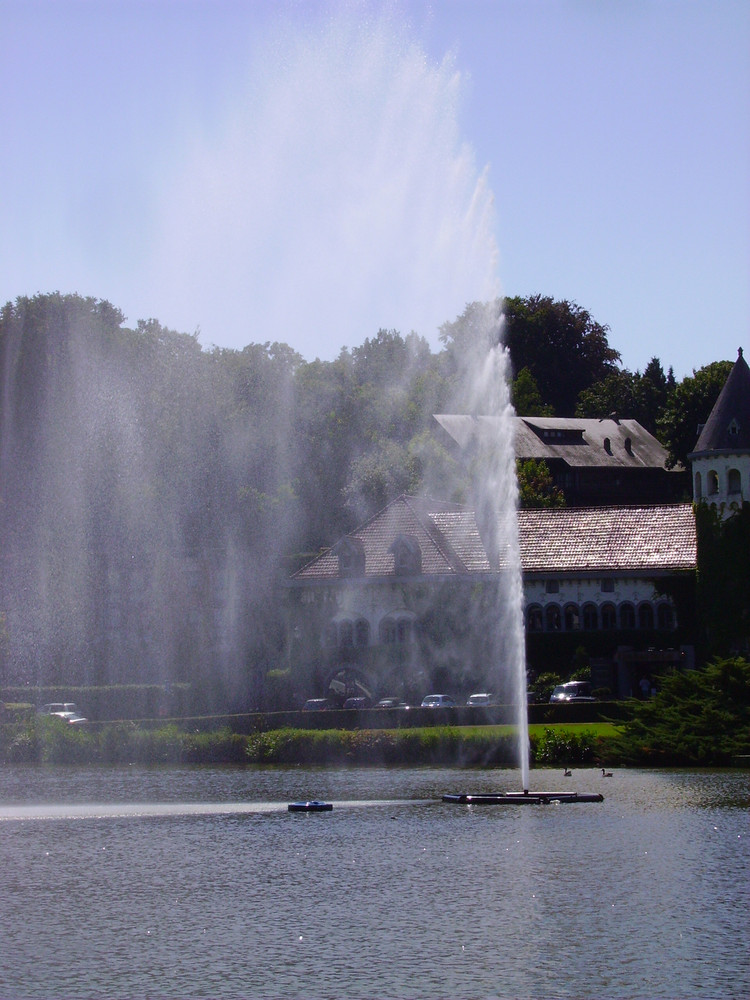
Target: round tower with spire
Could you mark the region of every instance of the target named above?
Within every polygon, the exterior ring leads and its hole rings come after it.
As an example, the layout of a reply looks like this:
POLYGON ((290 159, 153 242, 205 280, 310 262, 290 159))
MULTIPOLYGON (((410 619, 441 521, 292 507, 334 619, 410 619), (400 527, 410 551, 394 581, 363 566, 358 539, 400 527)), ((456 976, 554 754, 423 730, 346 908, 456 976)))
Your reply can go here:
POLYGON ((706 423, 701 430, 694 450, 688 457, 692 464, 693 490, 694 502, 706 502, 726 517, 730 516, 746 502, 750 502, 750 371, 740 346, 736 361, 706 423))

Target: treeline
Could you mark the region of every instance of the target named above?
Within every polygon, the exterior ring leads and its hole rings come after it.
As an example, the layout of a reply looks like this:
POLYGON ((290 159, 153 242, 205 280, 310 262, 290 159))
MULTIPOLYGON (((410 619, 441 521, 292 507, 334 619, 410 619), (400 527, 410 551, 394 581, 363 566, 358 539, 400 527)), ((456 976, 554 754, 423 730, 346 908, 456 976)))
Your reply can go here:
MULTIPOLYGON (((8 302, 0 313, 0 684, 200 683, 206 692, 206 706, 263 707, 265 674, 283 662, 283 619, 275 584, 300 561, 327 545, 404 491, 467 501, 468 484, 447 443, 438 437, 432 413, 468 411, 471 397, 463 362, 468 346, 480 336, 477 303, 442 328, 438 352, 418 335, 381 330, 359 347, 342 350, 335 361, 307 360, 284 343, 251 343, 242 350, 202 349, 196 337, 166 329, 153 319, 129 328, 121 311, 104 301, 56 293, 8 302)), ((577 305, 536 297, 507 299, 491 337, 502 338, 509 351, 513 400, 518 413, 634 416, 663 440, 674 462, 686 459, 732 364, 718 361, 679 383, 654 358, 643 373, 624 371, 603 327, 577 305)), ((545 481, 530 469, 525 502, 547 503, 545 481)))

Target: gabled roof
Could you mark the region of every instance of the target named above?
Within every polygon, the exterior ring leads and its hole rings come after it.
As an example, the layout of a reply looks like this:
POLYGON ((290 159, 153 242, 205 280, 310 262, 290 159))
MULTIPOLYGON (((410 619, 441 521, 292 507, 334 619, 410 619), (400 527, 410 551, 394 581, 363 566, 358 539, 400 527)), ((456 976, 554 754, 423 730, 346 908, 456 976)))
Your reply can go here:
MULTIPOLYGON (((634 507, 611 507, 520 510, 517 517, 518 539, 523 574, 561 574, 611 572, 664 574, 696 568, 696 531, 692 504, 663 504, 634 507)), ((389 550, 396 535, 405 532, 418 538, 422 553, 422 575, 456 576, 492 572, 472 509, 403 495, 351 534, 364 544, 366 579, 396 577, 393 554, 389 550)), ((340 580, 337 558, 328 550, 296 573, 292 579, 298 583, 340 580)))
MULTIPOLYGON (((571 467, 600 467, 617 469, 650 468, 666 469, 667 453, 658 440, 635 420, 613 418, 514 417, 514 448, 516 457, 520 459, 562 460, 571 467)), ((497 434, 500 417, 438 414, 434 417, 440 425, 463 450, 470 450, 480 445, 485 445, 497 434)))
POLYGON ((699 437, 691 458, 699 454, 712 451, 725 451, 750 450, 750 368, 744 358, 741 347, 738 352, 738 357, 699 437))

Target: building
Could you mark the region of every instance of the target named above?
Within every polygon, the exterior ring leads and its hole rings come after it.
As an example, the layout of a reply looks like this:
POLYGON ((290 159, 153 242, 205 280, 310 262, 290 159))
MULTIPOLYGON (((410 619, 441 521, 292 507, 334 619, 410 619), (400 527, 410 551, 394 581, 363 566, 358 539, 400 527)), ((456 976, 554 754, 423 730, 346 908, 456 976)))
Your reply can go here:
MULTIPOLYGON (((555 485, 563 491, 568 506, 593 506, 675 502, 688 499, 690 492, 689 474, 681 468, 666 469, 667 452, 657 439, 636 421, 611 416, 607 418, 516 417, 513 436, 515 457, 520 460, 543 460, 549 468, 555 485)), ((452 444, 466 458, 489 441, 496 440, 498 417, 439 414, 435 419, 452 444)))
MULTIPOLYGON (((503 679, 496 669, 504 651, 492 647, 485 615, 497 612, 497 590, 509 572, 507 564, 492 566, 471 508, 403 495, 296 573, 289 583, 292 669, 305 696, 362 693, 373 696, 396 695, 413 702, 435 689, 461 696, 489 687, 503 697, 503 679)), ((692 655, 680 617, 680 587, 692 585, 696 563, 695 521, 691 504, 521 510, 518 516, 524 618, 529 668, 538 672, 550 667, 550 638, 568 663, 581 643, 596 651, 594 683, 621 697, 637 693, 641 679, 692 655)))
POLYGON ((707 421, 700 430, 695 450, 688 456, 692 466, 694 502, 706 502, 726 518, 750 500, 750 370, 740 347, 737 359, 707 421))

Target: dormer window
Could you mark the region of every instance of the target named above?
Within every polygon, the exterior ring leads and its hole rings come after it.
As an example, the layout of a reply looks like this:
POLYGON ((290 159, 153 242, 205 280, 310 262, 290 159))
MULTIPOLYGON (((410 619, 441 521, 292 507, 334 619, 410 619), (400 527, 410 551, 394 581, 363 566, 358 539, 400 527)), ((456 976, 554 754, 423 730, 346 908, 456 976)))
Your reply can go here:
POLYGON ((730 437, 735 437, 739 435, 739 424, 736 418, 733 418, 729 425, 728 429, 728 433, 730 437))
POLYGON ((332 550, 333 555, 338 558, 339 566, 339 576, 347 578, 365 576, 365 553, 361 539, 350 536, 346 536, 335 545, 332 550))
POLYGON ((394 570, 397 575, 421 575, 421 549, 418 541, 414 535, 398 534, 389 549, 394 558, 394 570))

